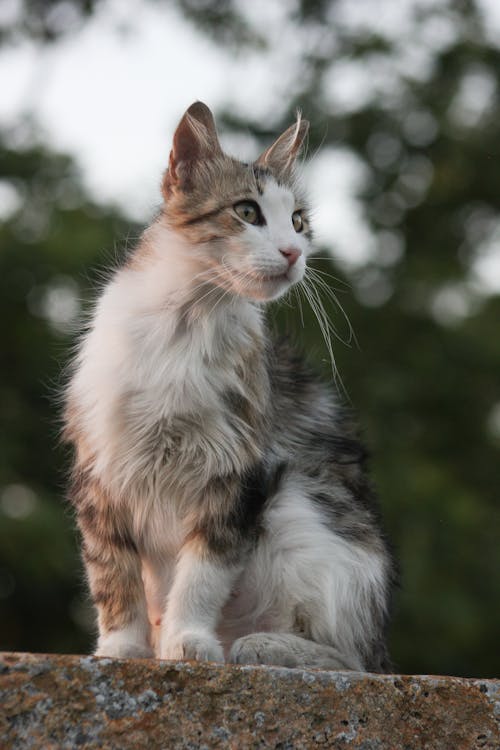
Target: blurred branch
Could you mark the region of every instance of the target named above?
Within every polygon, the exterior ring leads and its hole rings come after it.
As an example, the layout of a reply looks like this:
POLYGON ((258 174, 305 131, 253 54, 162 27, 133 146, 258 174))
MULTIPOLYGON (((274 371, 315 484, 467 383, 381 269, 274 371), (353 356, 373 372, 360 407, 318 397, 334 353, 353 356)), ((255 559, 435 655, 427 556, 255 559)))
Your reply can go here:
POLYGON ((21 0, 18 11, 5 21, 3 26, 0 26, 0 44, 5 44, 25 37, 40 43, 50 43, 69 32, 74 32, 83 25, 86 20, 104 0, 21 0))

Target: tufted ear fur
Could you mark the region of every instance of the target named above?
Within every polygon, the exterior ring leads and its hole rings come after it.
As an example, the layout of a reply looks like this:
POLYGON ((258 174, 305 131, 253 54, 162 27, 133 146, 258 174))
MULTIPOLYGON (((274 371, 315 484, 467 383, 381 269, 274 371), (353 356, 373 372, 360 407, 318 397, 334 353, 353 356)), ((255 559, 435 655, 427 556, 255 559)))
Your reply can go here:
POLYGON ((270 168, 280 175, 287 176, 292 172, 296 160, 299 155, 309 128, 309 122, 303 119, 298 111, 296 123, 288 128, 277 140, 260 155, 256 163, 260 166, 270 168))
POLYGON ((174 188, 189 189, 193 173, 197 163, 223 154, 217 135, 214 118, 210 110, 204 103, 197 101, 190 106, 183 116, 174 134, 172 150, 170 154, 168 171, 164 174, 163 189, 166 198, 174 188))

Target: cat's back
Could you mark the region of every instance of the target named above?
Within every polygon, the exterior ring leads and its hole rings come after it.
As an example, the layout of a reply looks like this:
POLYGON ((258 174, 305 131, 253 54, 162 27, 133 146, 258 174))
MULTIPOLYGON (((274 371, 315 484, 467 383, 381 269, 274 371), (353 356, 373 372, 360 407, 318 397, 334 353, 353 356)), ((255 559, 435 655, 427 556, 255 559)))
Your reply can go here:
POLYGON ((282 473, 302 485, 306 484, 317 510, 328 524, 347 535, 362 540, 372 535, 373 529, 378 526, 380 516, 378 502, 368 471, 368 453, 359 435, 359 430, 352 410, 343 404, 333 383, 326 382, 309 364, 299 351, 282 338, 270 342, 268 359, 271 385, 272 418, 271 453, 282 467, 282 473))
POLYGON ((267 358, 270 382, 273 419, 273 430, 293 453, 303 453, 314 454, 328 445, 332 448, 335 441, 340 448, 340 440, 357 442, 355 424, 348 409, 341 402, 335 384, 327 381, 313 367, 298 347, 283 337, 270 337, 267 358))

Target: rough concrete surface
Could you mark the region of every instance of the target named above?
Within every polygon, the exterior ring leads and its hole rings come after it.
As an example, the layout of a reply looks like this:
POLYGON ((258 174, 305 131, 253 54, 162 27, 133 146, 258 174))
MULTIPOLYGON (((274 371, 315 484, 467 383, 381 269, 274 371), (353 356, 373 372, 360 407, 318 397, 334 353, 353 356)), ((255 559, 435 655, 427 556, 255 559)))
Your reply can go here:
POLYGON ((149 660, 115 660, 90 657, 6 653, 0 656, 0 748, 56 748, 149 749, 270 748, 289 750, 308 748, 359 748, 365 750, 464 750, 489 749, 500 750, 500 681, 446 677, 380 675, 264 667, 165 662, 149 660))

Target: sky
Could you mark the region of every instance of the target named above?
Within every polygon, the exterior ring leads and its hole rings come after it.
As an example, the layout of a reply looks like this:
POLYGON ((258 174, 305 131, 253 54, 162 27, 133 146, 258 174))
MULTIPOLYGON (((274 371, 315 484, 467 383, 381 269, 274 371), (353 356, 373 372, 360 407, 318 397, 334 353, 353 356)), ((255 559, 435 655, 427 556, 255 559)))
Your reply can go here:
MULTIPOLYGON (((26 114, 34 116, 51 147, 73 154, 81 168, 85 184, 97 199, 116 203, 133 219, 146 222, 158 206, 160 177, 167 163, 172 133, 184 110, 198 98, 215 110, 222 107, 237 112, 239 116, 271 127, 279 120, 300 69, 298 52, 322 42, 310 32, 307 38, 289 21, 288 12, 293 1, 263 0, 238 4, 251 27, 265 36, 269 48, 240 54, 220 47, 188 23, 170 3, 149 3, 144 0, 106 0, 85 26, 65 35, 60 41, 41 49, 26 41, 0 52, 0 124, 13 126, 26 114)), ((332 112, 355 110, 375 95, 398 96, 400 74, 424 78, 432 62, 432 51, 447 45, 457 32, 452 23, 437 19, 425 25, 418 39, 410 20, 413 6, 435 4, 437 0, 380 0, 373 14, 373 0, 338 0, 334 22, 355 31, 367 28, 399 38, 398 65, 378 64, 368 71, 352 60, 336 60, 326 81, 325 99, 332 112)), ((339 261, 352 268, 359 267, 374 254, 374 240, 356 195, 362 189, 367 169, 353 152, 339 144, 312 156, 304 170, 315 211, 315 227, 319 243, 330 245, 339 261)), ((480 254, 475 273, 484 290, 500 291, 499 227, 489 246, 480 254)), ((480 78, 468 83, 456 103, 456 117, 475 117, 489 99, 488 81, 480 78)), ((250 135, 222 133, 222 145, 231 153, 245 160, 257 156, 258 146, 250 135)), ((491 38, 500 39, 500 4, 494 0, 479 0, 488 14, 491 38)), ((0 5, 0 22, 20 12, 20 0, 4 0, 0 5)), ((0 212, 8 210, 8 196, 0 187, 0 212)), ((71 28, 69 10, 58 22, 71 28)))

